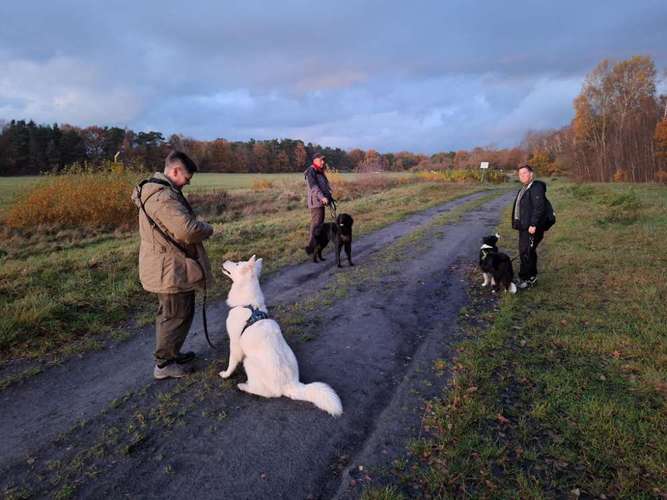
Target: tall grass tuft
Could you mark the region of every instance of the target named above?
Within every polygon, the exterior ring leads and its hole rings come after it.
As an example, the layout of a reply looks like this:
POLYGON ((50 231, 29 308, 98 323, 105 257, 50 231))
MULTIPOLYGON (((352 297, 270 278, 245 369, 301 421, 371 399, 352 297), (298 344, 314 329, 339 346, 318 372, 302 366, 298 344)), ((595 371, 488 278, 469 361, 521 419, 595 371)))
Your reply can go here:
POLYGON ((398 177, 379 174, 375 174, 361 175, 353 180, 348 180, 338 173, 329 173, 328 176, 334 196, 338 201, 347 201, 374 194, 403 185, 415 182, 415 177, 398 177))
POLYGON ((5 214, 3 223, 10 228, 18 230, 33 230, 37 226, 43 226, 57 228, 109 229, 128 228, 136 224, 137 209, 131 201, 131 192, 138 179, 137 174, 124 172, 103 172, 78 169, 60 175, 48 176, 14 201, 5 214))
MULTIPOLYGON (((481 171, 470 169, 442 169, 444 170, 418 172, 417 176, 422 180, 430 182, 477 182, 481 181, 481 171)), ((496 170, 488 170, 485 175, 485 181, 493 183, 501 183, 506 181, 506 177, 504 172, 496 170)))

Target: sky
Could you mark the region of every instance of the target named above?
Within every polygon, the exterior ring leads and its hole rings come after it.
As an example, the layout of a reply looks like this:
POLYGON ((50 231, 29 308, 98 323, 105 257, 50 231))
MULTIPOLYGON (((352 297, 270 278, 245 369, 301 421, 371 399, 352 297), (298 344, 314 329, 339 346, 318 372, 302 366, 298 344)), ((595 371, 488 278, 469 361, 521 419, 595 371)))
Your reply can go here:
POLYGON ((667 66, 667 0, 511 0, 315 1, 191 0, 186 1, 60 0, 56 2, 1 0, 0 5, 0 120, 32 119, 37 122, 128 127, 135 130, 158 130, 167 136, 178 133, 204 141, 221 137, 230 140, 292 138, 334 147, 429 153, 483 146, 506 147, 517 145, 527 131, 567 126, 573 115, 572 100, 580 92, 585 76, 604 58, 619 60, 640 54, 652 56, 661 74, 667 66))

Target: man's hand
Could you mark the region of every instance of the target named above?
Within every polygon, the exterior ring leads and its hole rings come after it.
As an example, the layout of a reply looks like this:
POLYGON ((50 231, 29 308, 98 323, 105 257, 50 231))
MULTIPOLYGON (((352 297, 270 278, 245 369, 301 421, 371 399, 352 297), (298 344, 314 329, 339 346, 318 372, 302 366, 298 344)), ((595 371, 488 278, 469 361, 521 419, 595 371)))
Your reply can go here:
POLYGON ((321 200, 321 202, 324 204, 322 205, 327 205, 329 204, 329 200, 325 197, 324 196, 321 200))
POLYGON ((529 234, 535 234, 536 230, 536 226, 530 226, 528 229, 529 234))

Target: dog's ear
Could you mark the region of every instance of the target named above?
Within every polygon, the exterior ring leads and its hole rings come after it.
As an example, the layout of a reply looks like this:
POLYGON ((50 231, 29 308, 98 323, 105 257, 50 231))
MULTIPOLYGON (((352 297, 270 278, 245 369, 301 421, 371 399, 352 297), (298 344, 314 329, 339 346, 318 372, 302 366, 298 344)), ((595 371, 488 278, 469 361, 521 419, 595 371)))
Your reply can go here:
POLYGON ((251 258, 250 258, 248 262, 254 264, 256 261, 256 255, 253 254, 251 258))
POLYGON ((254 269, 255 275, 259 278, 260 274, 261 275, 263 264, 263 260, 264 259, 260 258, 258 259, 257 259, 254 265, 254 269))

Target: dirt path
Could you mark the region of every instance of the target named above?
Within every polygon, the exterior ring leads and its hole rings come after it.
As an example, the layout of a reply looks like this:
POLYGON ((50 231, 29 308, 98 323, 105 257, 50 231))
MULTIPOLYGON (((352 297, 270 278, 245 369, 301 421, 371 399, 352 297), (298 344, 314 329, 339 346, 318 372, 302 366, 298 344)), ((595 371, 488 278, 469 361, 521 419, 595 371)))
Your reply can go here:
MULTIPOLYGON (((176 497, 186 493, 195 498, 322 498, 359 494, 359 487, 348 489, 354 477, 364 482, 365 469, 384 466, 403 451, 407 440, 418 431, 423 400, 437 394, 443 383, 432 370, 433 360, 449 356, 458 314, 466 299, 457 265, 475 260, 480 238, 497 224, 499 212, 512 198, 506 193, 465 214, 457 223, 427 230, 425 236, 385 252, 392 242, 428 224, 433 217, 485 195, 477 193, 416 215, 356 241, 353 250, 358 267, 335 273, 331 256, 325 265, 305 264, 288 268, 270 277, 263 286, 269 307, 291 304, 315 296, 325 283, 336 280, 348 287, 339 299, 325 301, 300 327, 314 341, 293 343, 304 381, 325 380, 341 395, 346 413, 336 420, 307 404, 284 399, 264 400, 239 393, 232 387, 244 378, 242 370, 227 384, 213 374, 226 365, 226 347, 217 354, 207 347, 201 335, 192 336, 187 347, 200 353, 199 366, 211 372, 194 382, 167 381, 158 384, 151 382, 152 327, 110 351, 93 353, 63 364, 0 394, 0 468, 3 472, 2 490, 15 486, 44 495, 51 488, 69 487, 81 497, 176 497), (100 429, 114 429, 130 424, 142 430, 121 457, 85 454, 86 443, 106 445, 115 438, 100 435, 100 429), (170 405, 186 408, 170 420, 146 408, 170 405), (79 468, 64 466, 77 453, 79 468), (34 486, 34 477, 46 478, 48 485, 34 486), (78 421, 89 422, 73 430, 78 421)), ((222 344, 226 307, 220 303, 212 305, 209 315, 214 337, 222 344)))

